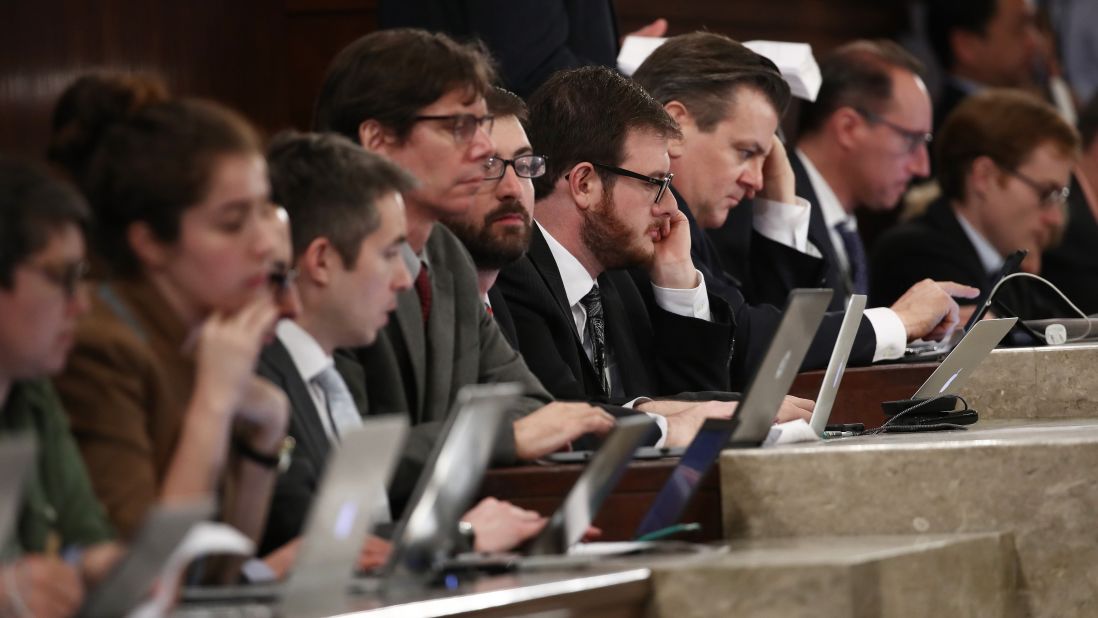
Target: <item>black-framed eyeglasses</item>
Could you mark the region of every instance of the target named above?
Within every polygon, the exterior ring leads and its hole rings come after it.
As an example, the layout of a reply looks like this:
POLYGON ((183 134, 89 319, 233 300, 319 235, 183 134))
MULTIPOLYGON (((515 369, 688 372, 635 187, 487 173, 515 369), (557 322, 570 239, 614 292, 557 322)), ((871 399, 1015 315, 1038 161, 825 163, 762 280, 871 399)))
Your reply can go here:
POLYGON ((76 261, 60 264, 28 264, 23 266, 43 276, 46 280, 60 288, 67 299, 74 297, 80 284, 86 279, 90 269, 89 263, 85 260, 76 261))
POLYGON ((277 262, 273 266, 267 277, 269 287, 276 295, 286 292, 294 283, 298 275, 298 271, 281 262, 277 262))
POLYGON ((906 151, 909 155, 915 153, 919 147, 924 145, 929 146, 933 140, 933 133, 918 131, 909 129, 887 120, 877 113, 861 108, 853 108, 857 113, 865 118, 868 122, 885 126, 900 136, 905 140, 906 151))
POLYGON ((494 116, 490 114, 483 116, 478 116, 471 114, 452 114, 448 115, 418 115, 413 117, 413 121, 441 121, 449 123, 455 142, 462 144, 470 142, 475 135, 478 128, 483 126, 486 132, 490 135, 494 124, 494 116))
POLYGON ((659 203, 662 197, 671 183, 674 176, 674 173, 669 173, 663 178, 658 178, 652 177, 625 169, 613 166, 592 162, 594 166, 618 175, 640 180, 659 187, 654 202, 659 203))
POLYGON ((1044 208, 1062 207, 1067 201, 1070 195, 1070 186, 1056 187, 1041 183, 1018 171, 1010 168, 997 162, 995 162, 998 167, 1006 173, 1021 181, 1033 190, 1038 197, 1040 206, 1044 208))
POLYGON ((490 157, 485 163, 485 179, 490 180, 502 178, 508 165, 513 168, 517 177, 533 179, 542 176, 546 171, 547 158, 541 155, 531 154, 517 156, 513 159, 505 159, 497 157, 490 157))

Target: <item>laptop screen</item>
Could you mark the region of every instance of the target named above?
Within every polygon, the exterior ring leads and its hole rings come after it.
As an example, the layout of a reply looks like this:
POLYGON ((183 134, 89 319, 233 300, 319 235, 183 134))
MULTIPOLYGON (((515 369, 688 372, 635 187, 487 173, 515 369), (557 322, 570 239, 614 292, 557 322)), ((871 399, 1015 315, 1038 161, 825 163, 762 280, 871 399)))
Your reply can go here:
POLYGON ((634 536, 639 537, 677 524, 684 510, 695 493, 702 479, 716 460, 727 442, 736 424, 736 420, 707 419, 664 484, 638 528, 634 536))

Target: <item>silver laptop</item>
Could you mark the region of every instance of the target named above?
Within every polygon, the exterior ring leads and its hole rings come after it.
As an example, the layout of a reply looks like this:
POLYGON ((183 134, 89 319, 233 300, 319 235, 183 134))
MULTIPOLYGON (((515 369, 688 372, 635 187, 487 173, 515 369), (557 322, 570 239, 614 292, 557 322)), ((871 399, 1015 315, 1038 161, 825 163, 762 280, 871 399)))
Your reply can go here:
POLYGON ((984 319, 975 324, 916 392, 912 399, 927 399, 942 395, 957 394, 976 368, 1009 332, 1018 320, 1016 317, 1003 319, 984 319))
POLYGON ((731 435, 730 446, 737 447, 760 446, 767 436, 780 408, 783 399, 788 392, 827 309, 833 293, 832 289, 796 289, 790 293, 781 323, 749 385, 735 415, 740 422, 731 435))
MULTIPOLYGON (((287 582, 238 586, 185 588, 184 601, 193 603, 249 601, 274 601, 282 596, 288 604, 306 603, 308 610, 327 605, 333 599, 343 602, 360 554, 373 523, 374 503, 379 492, 387 486, 407 435, 409 422, 404 414, 365 418, 361 427, 342 433, 340 447, 332 449, 303 531, 302 544, 287 582)), ((283 607, 292 615, 294 607, 283 607)))
POLYGON ((0 438, 0 545, 12 538, 23 501, 24 487, 27 479, 36 468, 36 440, 32 434, 27 433, 0 438))
POLYGON ((867 300, 865 295, 854 294, 849 299, 834 349, 825 373, 809 425, 817 435, 822 435, 826 428, 841 381, 849 361, 850 354, 863 316, 867 300))
POLYGON ((449 415, 442 439, 437 443, 412 496, 403 518, 395 530, 391 558, 381 573, 405 579, 430 577, 438 566, 448 559, 457 545, 458 524, 462 516, 470 507, 482 480, 507 414, 522 392, 518 384, 471 385, 461 388, 455 404, 457 411, 449 415))
POLYGON ((167 505, 158 505, 151 509, 124 558, 112 568, 107 577, 91 591, 77 615, 82 617, 125 616, 148 598, 156 579, 186 536, 195 525, 212 517, 215 509, 212 500, 200 500, 195 502, 167 505))

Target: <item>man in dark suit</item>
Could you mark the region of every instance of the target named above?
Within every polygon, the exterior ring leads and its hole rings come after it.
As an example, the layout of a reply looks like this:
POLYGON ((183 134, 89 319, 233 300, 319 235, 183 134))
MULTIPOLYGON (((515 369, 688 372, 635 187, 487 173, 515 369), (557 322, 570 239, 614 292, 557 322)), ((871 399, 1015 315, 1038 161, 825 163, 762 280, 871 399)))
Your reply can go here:
POLYGON ((1040 35, 1036 25, 1032 3, 1022 0, 928 0, 926 20, 931 46, 942 68, 947 74, 934 109, 935 131, 941 126, 955 107, 968 96, 989 87, 1012 88, 1027 88, 1034 84, 1033 69, 1040 35))
MULTIPOLYGON (((520 347, 534 371, 555 396, 625 403, 640 396, 672 396, 684 391, 725 391, 728 386, 728 365, 732 344, 731 315, 726 303, 707 293, 706 283, 691 261, 689 227, 669 191, 667 143, 679 130, 655 101, 634 84, 606 69, 588 68, 557 74, 531 98, 530 136, 536 150, 547 158, 547 172, 533 181, 539 198, 534 207, 537 221, 528 255, 501 270, 498 283, 515 319, 520 347)), ((656 402, 678 407, 682 402, 656 402)))
MULTIPOLYGON (((264 550, 281 547, 299 535, 331 449, 338 445, 341 435, 360 428, 367 402, 355 398, 344 377, 363 379, 362 368, 335 353, 337 348, 371 344, 387 321, 399 293, 410 288, 412 281, 400 254, 406 233, 401 192, 411 191, 415 181, 398 167, 338 136, 290 134, 277 139, 269 152, 273 197, 288 210, 293 221, 292 237, 302 306, 295 319, 279 322, 276 339, 263 351, 258 371, 286 392, 292 407, 290 434, 297 441, 291 464, 277 482, 263 542, 264 550)), ((470 515, 473 524, 494 535, 525 537, 539 529, 538 521, 494 502, 470 515)), ((386 494, 379 487, 376 521, 388 521, 391 515, 386 494)))
POLYGON ((1082 144, 1082 156, 1075 170, 1068 203, 1067 225, 1062 239, 1058 245, 1046 251, 1042 260, 1041 274, 1056 285, 1087 314, 1098 313, 1098 251, 1094 251, 1098 243, 1098 138, 1098 97, 1094 97, 1080 113, 1078 127, 1082 144))
MULTIPOLYGON (((1071 170, 1078 153, 1078 135, 1051 106, 1028 94, 1006 90, 990 90, 970 97, 960 105, 943 127, 938 144, 942 196, 922 217, 887 232, 875 253, 872 298, 885 303, 907 284, 925 277, 945 277, 988 291, 998 274, 1007 255, 1021 248, 1030 251, 1023 270, 1039 272, 1041 251, 1049 245, 1064 223, 1064 210, 1071 170)), ((995 294, 996 313, 1033 319, 1061 316, 1064 311, 1037 282, 1010 280, 995 294)))
MULTIPOLYGON (((351 384, 351 389, 364 389, 372 413, 397 410, 410 414, 417 435, 428 438, 421 446, 412 445, 404 453, 426 456, 460 389, 467 384, 518 382, 524 391, 512 415, 513 424, 507 427, 496 446, 493 462, 500 464, 533 459, 567 446, 572 440, 589 432, 606 433, 613 423, 606 412, 585 404, 555 402, 503 337, 495 321, 486 312, 477 289, 475 267, 461 243, 438 220, 441 216, 467 211, 484 179, 486 161, 495 149, 489 133, 494 118, 487 112, 484 96, 495 76, 486 55, 474 48, 460 45, 445 35, 412 30, 383 30, 366 35, 344 49, 330 65, 317 104, 315 124, 322 130, 336 132, 393 161, 417 177, 417 188, 404 194, 407 225, 407 245, 403 253, 414 281, 413 288, 399 293, 392 319, 374 345, 354 351, 366 374, 365 384, 351 384)), ((394 507, 399 511, 402 501, 394 496, 394 507)))
MULTIPOLYGON (((482 41, 499 64, 504 86, 526 98, 555 71, 590 65, 617 67, 619 36, 613 1, 603 0, 381 0, 378 10, 379 25, 383 28, 411 27, 446 33, 461 41, 476 39, 482 41)), ((655 37, 664 36, 667 21, 660 19, 632 34, 655 37)))
MULTIPOLYGON (((751 260, 756 279, 766 279, 777 291, 771 301, 782 304, 790 289, 814 285, 838 282, 818 281, 825 261, 809 253, 811 204, 794 191, 794 172, 775 130, 789 100, 789 89, 773 63, 725 36, 709 33, 695 33, 672 38, 650 55, 633 78, 652 93, 682 129, 684 135, 671 145, 671 162, 680 207, 697 230, 692 245, 693 260, 706 275, 708 283, 737 309, 737 332, 746 367, 755 366, 772 337, 780 312, 771 304, 747 305, 737 279, 729 276, 701 228, 718 229, 741 200, 755 198, 750 253, 738 257, 751 260)), ((861 364, 901 356, 908 340, 922 337, 956 318, 957 304, 938 286, 931 283, 918 291, 918 301, 866 311, 851 357, 861 364)), ((843 319, 841 310, 826 314, 804 366, 817 369, 826 365, 843 319)), ((840 308, 845 301, 844 288, 836 288, 840 308)), ((815 197, 809 184, 806 192, 815 197)))

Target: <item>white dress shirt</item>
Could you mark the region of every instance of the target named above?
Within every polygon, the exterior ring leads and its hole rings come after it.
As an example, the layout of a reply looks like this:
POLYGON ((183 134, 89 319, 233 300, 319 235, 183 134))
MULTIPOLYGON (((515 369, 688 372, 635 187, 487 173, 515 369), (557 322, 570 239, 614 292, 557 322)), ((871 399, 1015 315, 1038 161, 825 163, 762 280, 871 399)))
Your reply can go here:
POLYGON ((333 444, 337 444, 337 435, 329 415, 326 395, 323 389, 316 383, 315 378, 328 368, 334 366, 334 359, 325 353, 313 337, 292 319, 281 319, 276 328, 276 335, 288 352, 309 393, 321 423, 328 438, 333 444))
POLYGON ((985 273, 994 276, 1000 272, 1004 263, 1005 259, 980 232, 976 230, 963 214, 955 210, 954 214, 963 230, 977 252, 985 273))

